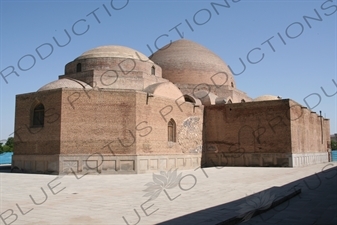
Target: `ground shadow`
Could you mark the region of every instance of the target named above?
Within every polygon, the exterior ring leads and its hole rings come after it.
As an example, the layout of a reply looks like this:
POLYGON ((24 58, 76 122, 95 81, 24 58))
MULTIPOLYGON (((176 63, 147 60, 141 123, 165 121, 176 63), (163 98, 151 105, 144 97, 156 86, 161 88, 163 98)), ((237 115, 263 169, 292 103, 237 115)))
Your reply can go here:
MULTIPOLYGON (((289 211, 292 206, 291 204, 292 198, 299 202, 302 205, 301 200, 305 199, 305 196, 310 196, 311 202, 315 199, 320 205, 320 207, 324 207, 324 202, 326 198, 325 193, 327 192, 334 193, 333 198, 329 204, 329 208, 331 205, 337 212, 337 164, 328 163, 323 165, 322 164, 322 169, 314 174, 295 181, 280 187, 273 187, 252 195, 227 203, 195 212, 187 215, 159 223, 161 225, 186 224, 204 224, 231 225, 243 223, 248 225, 250 220, 259 217, 260 224, 264 224, 273 218, 276 214, 289 211)), ((305 207, 306 212, 310 210, 310 205, 305 207)), ((317 223, 320 224, 330 224, 327 220, 323 223, 317 223)), ((321 219, 319 220, 325 219, 321 216, 315 220, 321 219)), ((301 210, 296 207, 296 210, 301 210)), ((314 224, 309 221, 309 224, 314 224)), ((308 204, 306 201, 304 204, 308 204)))

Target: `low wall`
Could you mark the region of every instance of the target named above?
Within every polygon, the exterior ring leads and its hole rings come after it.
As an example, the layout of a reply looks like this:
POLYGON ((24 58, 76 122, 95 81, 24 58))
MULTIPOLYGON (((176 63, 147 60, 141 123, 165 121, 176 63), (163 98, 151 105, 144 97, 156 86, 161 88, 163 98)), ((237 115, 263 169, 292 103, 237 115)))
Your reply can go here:
POLYGON ((207 153, 207 157, 203 158, 203 165, 207 165, 208 167, 217 166, 239 166, 262 167, 299 167, 316 164, 329 162, 329 153, 327 152, 325 153, 305 153, 301 154, 281 153, 207 153))
POLYGON ((329 162, 329 153, 327 152, 323 153, 308 153, 296 154, 292 154, 292 167, 298 167, 316 164, 329 162))
POLYGON ((262 167, 291 167, 291 153, 207 153, 205 158, 203 158, 203 163, 209 167, 216 166, 241 166, 262 167))
POLYGON ((179 169, 195 169, 201 165, 201 154, 181 154, 159 155, 139 155, 119 156, 95 154, 91 155, 82 154, 84 155, 14 155, 12 166, 14 172, 40 173, 57 174, 68 174, 73 173, 80 174, 84 174, 88 173, 93 174, 129 174, 153 172, 162 170, 179 169))

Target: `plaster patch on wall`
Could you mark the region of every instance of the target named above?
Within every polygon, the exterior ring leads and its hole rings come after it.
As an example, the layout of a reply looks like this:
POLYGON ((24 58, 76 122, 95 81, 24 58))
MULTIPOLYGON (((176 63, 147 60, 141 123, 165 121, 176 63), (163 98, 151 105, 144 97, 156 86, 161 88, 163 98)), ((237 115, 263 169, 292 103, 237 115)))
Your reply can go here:
POLYGON ((143 152, 148 153, 152 153, 153 152, 152 149, 151 145, 149 141, 144 141, 143 145, 142 143, 142 148, 143 152))
POLYGON ((182 148, 182 152, 185 153, 200 153, 202 150, 202 125, 201 121, 199 117, 189 117, 183 121, 182 127, 179 132, 178 135, 178 142, 182 148))

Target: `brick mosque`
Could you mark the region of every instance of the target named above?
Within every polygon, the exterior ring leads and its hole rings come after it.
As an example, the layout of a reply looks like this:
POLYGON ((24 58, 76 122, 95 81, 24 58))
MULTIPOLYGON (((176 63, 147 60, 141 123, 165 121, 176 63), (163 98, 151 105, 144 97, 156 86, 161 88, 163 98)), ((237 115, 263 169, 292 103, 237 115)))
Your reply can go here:
POLYGON ((224 61, 208 49, 190 40, 182 39, 173 42, 159 50, 149 57, 131 48, 120 46, 102 46, 87 51, 65 66, 65 72, 57 80, 43 86, 35 92, 17 95, 16 99, 14 149, 12 164, 13 171, 36 173, 63 174, 71 173, 116 174, 140 173, 174 169, 194 169, 198 167, 227 166, 247 166, 296 167, 329 161, 330 126, 329 120, 290 99, 283 99, 278 96, 266 95, 253 99, 244 92, 237 89, 233 74, 224 61))

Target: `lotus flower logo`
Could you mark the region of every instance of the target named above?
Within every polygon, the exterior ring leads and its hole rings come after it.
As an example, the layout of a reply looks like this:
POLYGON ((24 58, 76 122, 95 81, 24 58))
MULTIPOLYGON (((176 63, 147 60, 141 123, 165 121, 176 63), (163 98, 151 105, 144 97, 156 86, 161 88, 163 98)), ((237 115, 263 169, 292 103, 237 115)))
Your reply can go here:
POLYGON ((143 197, 150 197, 149 200, 153 200, 157 198, 160 194, 160 193, 166 189, 171 189, 177 186, 181 178, 182 174, 177 175, 177 170, 172 171, 170 170, 166 172, 161 170, 160 174, 153 174, 153 182, 148 183, 144 185, 149 187, 142 191, 147 192, 143 197))
POLYGON ((66 173, 77 172, 77 162, 75 161, 64 161, 63 164, 63 172, 66 173))
POLYGON ((243 217, 243 221, 246 221, 250 219, 254 214, 257 210, 264 210, 270 208, 270 207, 275 199, 275 194, 271 195, 269 191, 261 192, 252 196, 247 198, 245 203, 239 205, 240 209, 236 212, 240 213, 239 219, 243 217))

